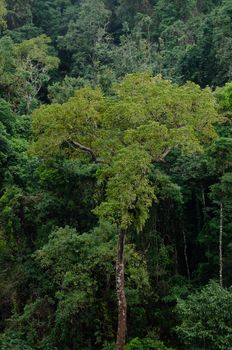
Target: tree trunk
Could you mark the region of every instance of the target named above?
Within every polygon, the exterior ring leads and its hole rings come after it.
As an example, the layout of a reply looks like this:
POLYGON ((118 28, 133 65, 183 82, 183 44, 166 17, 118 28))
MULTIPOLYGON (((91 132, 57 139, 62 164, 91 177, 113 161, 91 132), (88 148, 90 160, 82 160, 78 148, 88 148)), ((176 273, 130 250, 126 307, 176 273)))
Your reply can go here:
POLYGON ((178 254, 177 247, 177 243, 175 243, 174 254, 174 271, 177 276, 178 273, 178 254))
POLYGON ((223 233, 223 205, 221 201, 220 206, 220 225, 219 242, 219 274, 220 286, 223 287, 223 253, 222 249, 223 233))
POLYGON ((184 248, 184 254, 186 266, 186 268, 188 280, 190 280, 190 272, 188 259, 187 250, 187 243, 185 231, 183 229, 184 248))
POLYGON ((197 194, 197 192, 195 192, 195 199, 196 211, 197 227, 197 232, 199 233, 201 230, 202 225, 201 220, 201 213, 199 204, 199 200, 197 194))
POLYGON ((124 350, 126 338, 126 330, 127 306, 125 294, 124 281, 124 257, 125 235, 125 231, 124 231, 120 229, 118 239, 117 253, 116 270, 116 285, 118 305, 118 319, 117 342, 117 350, 124 350))

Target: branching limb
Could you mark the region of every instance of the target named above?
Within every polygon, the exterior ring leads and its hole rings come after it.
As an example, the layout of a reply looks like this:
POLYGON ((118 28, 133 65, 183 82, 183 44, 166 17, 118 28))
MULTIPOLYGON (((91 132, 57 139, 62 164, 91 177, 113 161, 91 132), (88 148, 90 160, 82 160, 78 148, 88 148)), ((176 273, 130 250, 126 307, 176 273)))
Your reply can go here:
POLYGON ((110 164, 107 161, 98 159, 94 151, 90 148, 76 141, 71 140, 67 140, 68 145, 76 149, 78 149, 90 155, 91 159, 97 164, 110 164))
POLYGON ((97 162, 97 158, 94 152, 91 148, 88 147, 83 145, 80 143, 76 141, 70 140, 69 140, 66 142, 74 148, 77 149, 79 149, 84 152, 90 155, 93 161, 96 162, 97 162))
POLYGON ((159 161, 163 162, 166 156, 171 152, 172 148, 171 147, 167 147, 162 153, 157 160, 158 161, 159 161))

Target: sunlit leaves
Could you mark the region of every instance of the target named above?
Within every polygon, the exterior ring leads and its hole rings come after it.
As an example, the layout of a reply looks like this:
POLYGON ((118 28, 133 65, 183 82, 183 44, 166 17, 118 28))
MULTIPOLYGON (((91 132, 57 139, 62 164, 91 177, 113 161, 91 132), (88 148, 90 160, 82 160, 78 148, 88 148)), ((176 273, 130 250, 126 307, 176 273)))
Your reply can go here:
POLYGON ((173 148, 179 148, 188 153, 201 152, 204 146, 217 136, 213 126, 218 119, 214 97, 209 89, 203 89, 192 83, 180 86, 158 77, 153 78, 149 73, 142 73, 127 76, 121 83, 115 84, 113 97, 104 96, 99 89, 85 88, 81 89, 63 105, 56 104, 39 109, 34 113, 33 124, 36 139, 32 148, 35 153, 45 157, 54 153, 66 151, 68 156, 80 157, 82 153, 91 160, 90 152, 83 152, 83 146, 91 149, 95 160, 101 161, 101 180, 105 177, 106 189, 106 198, 95 211, 99 216, 112 220, 125 229, 134 224, 139 231, 143 226, 148 215, 148 210, 154 198, 154 190, 149 181, 149 175, 151 164, 156 161, 162 160, 173 148), (80 146, 75 149, 68 147, 69 140, 80 146))

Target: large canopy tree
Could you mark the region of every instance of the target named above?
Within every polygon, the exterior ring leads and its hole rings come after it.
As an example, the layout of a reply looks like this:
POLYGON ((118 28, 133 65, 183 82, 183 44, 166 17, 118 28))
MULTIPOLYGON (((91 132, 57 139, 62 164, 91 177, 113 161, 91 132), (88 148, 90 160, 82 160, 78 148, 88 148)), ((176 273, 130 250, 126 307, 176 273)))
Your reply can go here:
POLYGON ((184 152, 202 152, 205 144, 209 143, 216 135, 213 125, 218 119, 215 100, 209 87, 203 90, 193 83, 188 83, 182 86, 177 85, 157 77, 153 77, 147 73, 129 75, 120 83, 114 85, 114 94, 109 97, 103 95, 100 89, 82 88, 64 104, 55 104, 48 106, 44 106, 34 112, 33 121, 33 128, 35 136, 35 141, 32 147, 33 152, 42 158, 62 152, 69 157, 83 158, 87 161, 98 163, 97 173, 100 187, 104 189, 101 201, 97 205, 95 212, 100 218, 112 222, 118 226, 118 241, 116 271, 116 282, 118 302, 118 317, 117 350, 124 350, 126 335, 126 319, 127 309, 124 285, 124 250, 126 234, 129 228, 135 227, 140 232, 146 221, 152 203, 156 196, 156 191, 149 178, 150 170, 155 163, 163 160, 173 148, 179 148, 184 152))

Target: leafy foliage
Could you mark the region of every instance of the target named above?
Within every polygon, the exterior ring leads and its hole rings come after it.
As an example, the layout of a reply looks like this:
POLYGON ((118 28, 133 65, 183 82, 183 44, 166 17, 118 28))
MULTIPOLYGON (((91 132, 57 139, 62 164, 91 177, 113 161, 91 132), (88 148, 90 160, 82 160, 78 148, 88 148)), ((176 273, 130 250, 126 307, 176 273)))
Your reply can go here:
POLYGON ((189 296, 185 301, 179 301, 177 305, 177 311, 181 321, 181 324, 176 328, 179 335, 183 340, 186 345, 192 349, 197 348, 203 348, 207 345, 208 349, 229 349, 231 345, 232 327, 230 319, 231 307, 231 291, 222 288, 216 283, 212 282, 201 290, 201 291, 189 296))

